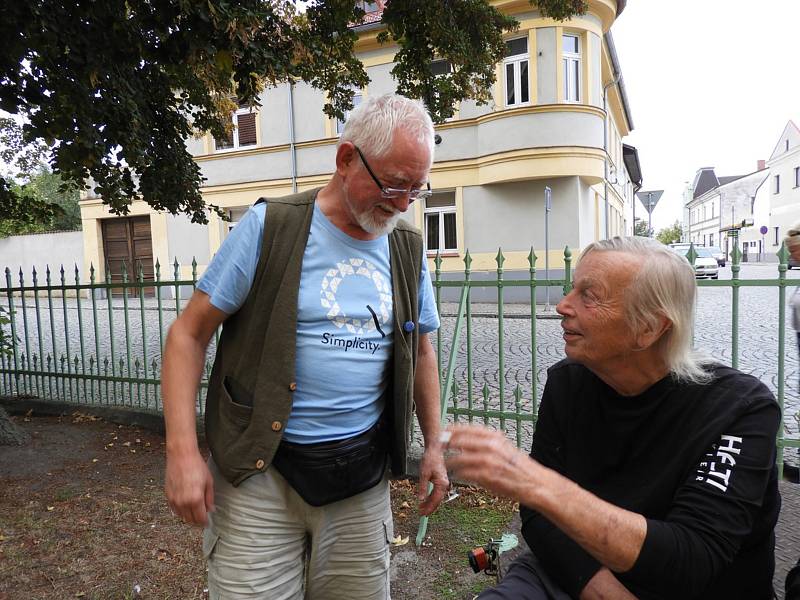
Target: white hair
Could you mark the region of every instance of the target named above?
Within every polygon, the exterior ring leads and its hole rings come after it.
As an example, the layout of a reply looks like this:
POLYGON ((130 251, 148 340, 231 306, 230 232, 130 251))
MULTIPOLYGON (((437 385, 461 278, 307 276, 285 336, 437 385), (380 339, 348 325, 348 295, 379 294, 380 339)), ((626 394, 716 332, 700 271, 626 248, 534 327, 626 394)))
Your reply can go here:
POLYGON ((655 330, 659 327, 660 318, 665 317, 671 324, 655 344, 674 378, 679 381, 702 384, 711 381, 712 375, 702 366, 710 360, 703 354, 694 350, 692 346, 692 335, 697 289, 694 270, 686 258, 657 241, 643 237, 615 237, 611 239, 592 243, 583 250, 581 259, 593 252, 619 252, 629 254, 641 260, 641 267, 624 293, 624 302, 626 318, 633 332, 640 332, 648 328, 655 330))
POLYGON ((434 128, 430 116, 422 103, 396 94, 387 94, 368 98, 352 111, 341 134, 337 147, 343 142, 351 142, 370 157, 380 158, 390 151, 396 131, 401 129, 428 148, 432 160, 434 149, 434 128))
POLYGON ((787 250, 791 251, 794 246, 800 245, 800 223, 797 223, 791 228, 787 232, 786 236, 784 240, 787 250))

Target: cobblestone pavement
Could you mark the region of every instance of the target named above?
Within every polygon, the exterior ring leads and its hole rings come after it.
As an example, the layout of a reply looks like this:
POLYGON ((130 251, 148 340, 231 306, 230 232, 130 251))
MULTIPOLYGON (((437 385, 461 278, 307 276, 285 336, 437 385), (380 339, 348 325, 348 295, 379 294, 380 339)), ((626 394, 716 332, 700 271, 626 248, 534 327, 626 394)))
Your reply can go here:
MULTIPOLYGON (((536 320, 536 394, 532 384, 531 328, 529 305, 513 304, 504 306, 503 344, 505 349, 502 383, 504 388, 504 410, 515 410, 514 391, 518 384, 522 394, 521 411, 531 413, 533 398, 540 399, 549 367, 564 357, 560 323, 557 318, 540 318, 536 320)), ((759 377, 777 396, 778 380, 778 291, 776 287, 742 287, 739 299, 739 323, 738 368, 759 377)), ((489 390, 489 409, 500 409, 499 323, 497 305, 479 304, 472 307, 471 339, 474 406, 482 408, 484 385, 489 390)), ((728 287, 699 287, 695 334, 695 343, 698 349, 726 364, 732 364, 732 289, 728 287)), ((800 408, 798 360, 796 337, 791 325, 788 300, 795 287, 786 289, 787 299, 785 355, 785 432, 797 438, 800 425, 796 416, 800 408)), ((455 376, 459 406, 467 406, 466 326, 462 331, 455 376)), ((458 308, 457 304, 449 303, 442 306, 443 319, 441 335, 445 369, 458 308)), ((777 279, 776 265, 743 265, 739 279, 777 279)), ((523 423, 521 432, 522 446, 526 448, 532 429, 531 423, 523 423)), ((720 279, 731 279, 731 271, 729 267, 721 269, 720 279)), ((507 423, 507 429, 512 437, 516 436, 516 423, 507 423)), ((800 282, 800 273, 789 270, 787 277, 800 282)), ((554 310, 547 313, 539 306, 536 313, 553 317, 557 316, 554 310)), ((796 451, 787 450, 795 463, 796 451)))
MULTIPOLYGON (((41 366, 43 357, 46 370, 153 379, 160 371, 162 341, 176 313, 175 300, 163 300, 161 312, 155 299, 146 299, 143 307, 137 298, 113 298, 110 311, 108 299, 87 300, 71 298, 38 298, 38 311, 35 299, 27 297, 24 312, 19 298, 15 298, 15 322, 21 348, 16 360, 20 366, 41 366)), ((494 304, 477 304, 472 306, 473 318, 469 328, 463 330, 455 371, 457 405, 465 409, 469 404, 466 349, 468 341, 472 351, 472 396, 474 408, 501 409, 500 389, 504 411, 517 411, 515 392, 519 388, 519 413, 532 415, 534 399, 539 400, 549 366, 563 358, 563 343, 558 319, 536 318, 536 356, 531 355, 531 325, 529 304, 507 304, 504 309, 502 369, 500 363, 498 309, 494 304)), ((773 287, 748 287, 740 289, 739 322, 739 368, 757 376, 777 393, 778 291, 773 287)), ((20 391, 80 401, 122 404, 158 408, 159 390, 155 384, 80 382, 38 378, 20 383, 20 391)), ((728 287, 700 287, 696 325, 696 346, 723 362, 731 364, 732 290, 728 287)), ((799 409, 797 348, 787 309, 785 355, 785 425, 788 433, 797 436, 799 423, 794 418, 799 409)), ((443 304, 441 337, 445 367, 458 305, 443 304)), ((741 279, 777 278, 776 265, 742 265, 741 279)), ((528 446, 533 423, 524 421, 518 433, 516 421, 505 421, 506 429, 523 447, 528 446)), ((787 276, 800 282, 800 272, 790 270, 787 276)), ((539 315, 556 317, 555 310, 545 315, 543 306, 536 308, 539 315)), ((721 270, 721 279, 730 279, 730 267, 721 270)), ((208 355, 213 357, 213 341, 208 355)), ((2 386, 8 390, 7 377, 2 386)), ((499 425, 494 418, 489 424, 499 425)))

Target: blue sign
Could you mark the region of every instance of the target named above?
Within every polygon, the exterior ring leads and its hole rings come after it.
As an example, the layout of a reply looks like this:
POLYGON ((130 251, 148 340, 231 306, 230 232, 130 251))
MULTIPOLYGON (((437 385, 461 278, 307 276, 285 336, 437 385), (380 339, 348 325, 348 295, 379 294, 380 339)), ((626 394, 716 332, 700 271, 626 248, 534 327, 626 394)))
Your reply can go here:
POLYGON ((768 232, 768 227, 763 225, 760 227, 760 231, 761 235, 766 235, 768 232))

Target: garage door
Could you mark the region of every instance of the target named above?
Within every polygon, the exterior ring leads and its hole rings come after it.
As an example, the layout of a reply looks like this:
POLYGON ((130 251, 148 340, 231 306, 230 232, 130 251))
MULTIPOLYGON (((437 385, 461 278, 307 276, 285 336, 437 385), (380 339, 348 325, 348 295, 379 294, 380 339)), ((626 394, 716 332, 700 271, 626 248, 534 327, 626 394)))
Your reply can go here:
MULTIPOLYGON (((128 281, 137 281, 140 264, 142 269, 144 281, 154 281, 154 266, 149 216, 139 217, 119 218, 103 220, 102 224, 104 253, 111 276, 111 282, 122 282, 123 265, 127 272, 128 281)), ((138 295, 138 288, 131 288, 128 294, 134 296, 138 295)), ((145 288, 145 295, 153 295, 154 288, 145 288)), ((116 294, 123 293, 120 288, 116 288, 112 291, 116 294)))

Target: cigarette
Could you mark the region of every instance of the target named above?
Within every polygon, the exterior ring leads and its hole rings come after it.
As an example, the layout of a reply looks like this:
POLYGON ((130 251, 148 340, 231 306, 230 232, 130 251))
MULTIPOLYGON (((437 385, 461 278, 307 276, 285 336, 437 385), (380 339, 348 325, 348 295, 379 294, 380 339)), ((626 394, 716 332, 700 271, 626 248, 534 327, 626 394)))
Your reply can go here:
POLYGON ((441 431, 439 439, 440 443, 444 445, 448 444, 450 440, 452 435, 452 431, 441 431))

